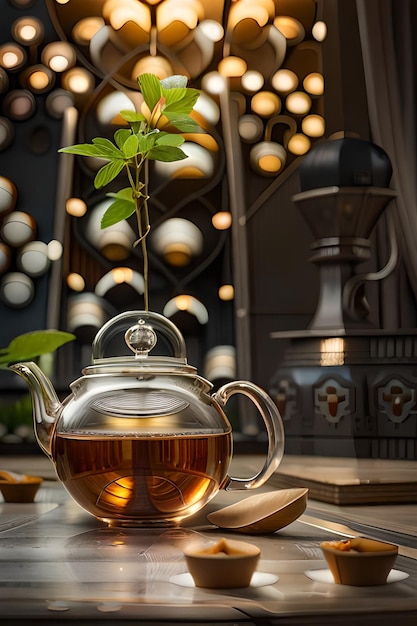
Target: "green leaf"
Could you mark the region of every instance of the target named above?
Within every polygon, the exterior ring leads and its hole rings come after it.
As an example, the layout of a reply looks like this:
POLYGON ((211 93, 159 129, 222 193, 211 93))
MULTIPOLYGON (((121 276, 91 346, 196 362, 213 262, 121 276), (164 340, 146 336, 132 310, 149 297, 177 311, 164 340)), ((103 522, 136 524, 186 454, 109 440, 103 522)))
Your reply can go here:
POLYGON ((157 139, 158 131, 153 131, 143 135, 138 135, 139 141, 139 152, 142 154, 146 154, 151 150, 155 143, 157 139))
POLYGON ((42 331, 35 331, 23 334, 16 337, 11 341, 8 347, 0 350, 0 368, 8 367, 9 364, 21 361, 28 361, 37 357, 43 354, 52 352, 61 346, 75 339, 75 335, 61 331, 51 330, 46 330, 42 331))
POLYGON ((132 189, 131 187, 127 187, 120 190, 116 192, 110 192, 106 194, 107 197, 111 197, 115 198, 122 199, 133 202, 132 189))
POLYGON ((151 113, 161 97, 162 93, 162 86, 158 78, 155 75, 147 73, 149 74, 143 74, 138 77, 138 82, 140 90, 147 105, 151 113))
POLYGON ((155 143, 159 146, 161 145, 174 146, 179 146, 183 144, 185 140, 182 135, 178 134, 173 134, 169 133, 161 132, 157 138, 155 143))
POLYGON ((120 111, 120 116, 126 121, 130 123, 137 122, 141 122, 146 121, 146 118, 140 113, 134 111, 128 110, 124 110, 120 111))
POLYGON ((121 172, 125 165, 124 161, 120 159, 111 161, 101 168, 97 173, 94 180, 94 185, 96 189, 102 188, 114 179, 121 172))
POLYGON ((147 157, 152 160, 156 160, 166 162, 172 162, 188 158, 188 155, 183 152, 180 148, 172 146, 160 146, 156 145, 150 152, 147 157))
POLYGON ((101 229, 104 229, 128 218, 135 212, 135 204, 132 199, 128 200, 124 199, 116 199, 108 208, 104 214, 101 221, 101 229))
POLYGON ((118 129, 114 134, 114 138, 117 145, 120 149, 122 149, 125 142, 132 134, 131 130, 129 129, 118 129))
POLYGON ((200 94, 198 90, 189 88, 183 89, 174 88, 172 89, 162 89, 162 94, 165 98, 166 102, 163 110, 164 114, 170 113, 189 114, 192 110, 200 94))
POLYGON ((137 155, 139 146, 139 140, 137 135, 133 134, 126 140, 123 146, 123 152, 126 159, 130 159, 137 155))
POLYGON ((181 132, 188 133, 196 133, 201 131, 200 127, 196 121, 188 115, 171 114, 164 111, 164 113, 168 119, 171 125, 181 132))
POLYGON ((58 150, 58 152, 67 153, 83 156, 92 157, 109 158, 108 152, 105 151, 99 146, 91 144, 78 144, 66 147, 65 147, 58 150))
POLYGON ((111 141, 106 138, 94 138, 92 141, 95 146, 99 146, 102 150, 104 155, 107 153, 109 158, 124 158, 121 152, 111 141))

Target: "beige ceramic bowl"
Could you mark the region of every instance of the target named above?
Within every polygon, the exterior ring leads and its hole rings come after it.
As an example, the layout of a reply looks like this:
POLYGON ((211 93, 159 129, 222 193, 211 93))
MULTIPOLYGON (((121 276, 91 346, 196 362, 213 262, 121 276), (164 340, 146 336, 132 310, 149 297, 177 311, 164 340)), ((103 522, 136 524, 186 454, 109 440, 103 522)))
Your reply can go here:
POLYGON ((0 490, 3 496, 5 502, 18 503, 33 502, 33 501, 38 490, 43 481, 43 478, 36 476, 22 476, 20 480, 0 479, 0 490))
POLYGON ((248 587, 260 556, 260 548, 250 543, 222 539, 210 546, 204 545, 193 545, 183 551, 188 569, 197 587, 214 588, 220 589, 248 587))
POLYGON ((359 586, 368 586, 381 585, 386 583, 388 575, 394 564, 398 553, 398 547, 392 544, 370 539, 359 537, 342 541, 322 542, 320 546, 336 583, 341 584, 359 586))

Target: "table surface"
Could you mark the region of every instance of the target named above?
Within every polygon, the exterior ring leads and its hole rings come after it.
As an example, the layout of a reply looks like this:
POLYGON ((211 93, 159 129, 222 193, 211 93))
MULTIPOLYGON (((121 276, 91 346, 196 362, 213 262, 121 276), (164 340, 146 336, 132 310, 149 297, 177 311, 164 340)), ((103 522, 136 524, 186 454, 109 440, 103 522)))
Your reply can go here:
MULTIPOLYGON (((394 618, 400 626, 417 623, 417 504, 338 506, 310 499, 305 513, 296 521, 273 534, 252 536, 226 532, 211 525, 206 514, 256 493, 221 491, 204 509, 177 528, 155 529, 110 529, 84 512, 67 494, 55 477, 53 466, 45 456, 38 455, 26 457, 3 456, 0 461, 1 469, 44 475, 45 481, 32 504, 0 503, 0 624, 63 624, 80 623, 127 624, 266 624, 390 624, 394 618), (376 587, 354 587, 334 584, 328 573, 319 545, 322 540, 361 535, 395 542, 400 547, 394 576, 408 575, 403 580, 376 587), (221 537, 249 541, 261 547, 261 558, 252 585, 243 589, 212 590, 196 588, 188 575, 183 553, 184 546, 194 539, 216 540, 221 537)), ((255 455, 235 458, 235 472, 255 470, 263 460, 255 455)), ((298 462, 305 465, 312 461, 301 457, 298 462)), ((260 491, 274 489, 268 483, 260 491)), ((417 463, 406 467, 417 471, 417 463)))

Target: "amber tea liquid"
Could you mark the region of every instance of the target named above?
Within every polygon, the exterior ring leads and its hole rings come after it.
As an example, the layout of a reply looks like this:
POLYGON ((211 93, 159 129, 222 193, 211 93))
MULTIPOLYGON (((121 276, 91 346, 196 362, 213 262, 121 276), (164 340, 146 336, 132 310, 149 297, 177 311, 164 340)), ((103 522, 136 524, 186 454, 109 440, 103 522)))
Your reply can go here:
POLYGON ((202 508, 216 492, 226 476, 232 452, 232 432, 193 436, 184 435, 137 437, 117 436, 55 435, 53 455, 58 476, 76 502, 93 515, 112 525, 137 525, 161 523, 174 523, 202 508))

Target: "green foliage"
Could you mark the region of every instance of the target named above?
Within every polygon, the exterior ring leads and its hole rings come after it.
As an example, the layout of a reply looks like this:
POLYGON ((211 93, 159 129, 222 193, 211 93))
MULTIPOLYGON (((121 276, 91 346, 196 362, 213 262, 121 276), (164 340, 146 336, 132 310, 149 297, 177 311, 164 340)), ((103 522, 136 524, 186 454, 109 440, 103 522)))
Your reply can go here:
POLYGON ((7 347, 0 349, 0 368, 5 369, 11 364, 23 361, 29 361, 43 354, 50 353, 54 351, 63 345, 75 339, 74 335, 66 332, 51 330, 45 330, 43 331, 35 331, 19 335, 13 339, 7 347))
POLYGON ((107 161, 96 174, 94 181, 95 188, 101 189, 117 178, 122 171, 126 173, 130 187, 107 195, 114 199, 104 214, 101 223, 101 228, 106 228, 128 218, 136 212, 139 238, 134 245, 141 244, 144 261, 145 309, 148 309, 148 267, 146 238, 150 230, 148 207, 148 168, 144 167, 147 161, 175 162, 188 157, 180 147, 185 140, 180 133, 195 133, 200 131, 198 124, 190 115, 200 94, 199 90, 187 88, 187 77, 176 75, 160 80, 154 74, 142 74, 138 79, 138 85, 144 100, 144 105, 139 113, 126 110, 120 111, 121 117, 129 124, 129 128, 118 129, 114 134, 114 142, 106 138, 94 138, 91 143, 63 147, 58 151, 86 157, 94 157, 107 161))
POLYGON ((78 144, 62 148, 58 151, 82 156, 99 158, 107 161, 96 174, 94 184, 97 189, 105 187, 125 169, 131 186, 131 201, 136 205, 132 211, 126 194, 121 198, 112 194, 107 194, 115 199, 103 217, 101 227, 105 228, 129 217, 135 210, 140 211, 141 204, 147 201, 146 185, 139 179, 145 160, 153 160, 171 162, 188 158, 180 147, 184 140, 180 133, 194 133, 200 130, 197 123, 190 115, 200 93, 197 89, 187 88, 187 78, 183 76, 172 76, 161 81, 154 74, 144 74, 138 77, 138 84, 146 105, 145 112, 121 111, 120 115, 130 124, 130 129, 118 129, 114 134, 114 143, 106 138, 93 138, 92 143, 78 144))

